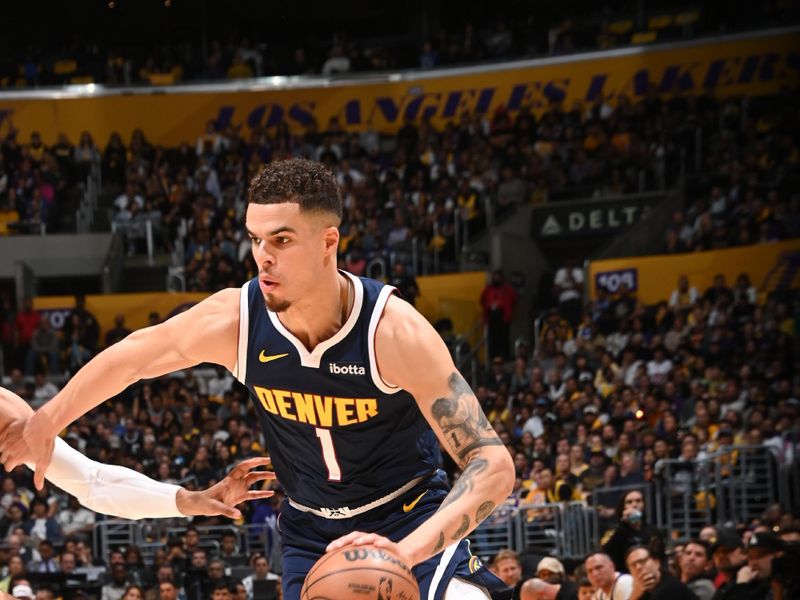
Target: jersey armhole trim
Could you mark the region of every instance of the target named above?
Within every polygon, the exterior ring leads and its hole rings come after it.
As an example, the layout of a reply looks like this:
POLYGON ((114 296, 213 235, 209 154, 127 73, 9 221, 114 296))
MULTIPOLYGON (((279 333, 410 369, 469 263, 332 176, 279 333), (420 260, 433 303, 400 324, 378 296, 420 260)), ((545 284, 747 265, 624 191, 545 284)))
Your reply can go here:
POLYGON ((251 282, 249 281, 242 286, 240 293, 239 314, 239 327, 238 342, 237 361, 234 370, 234 376, 244 385, 246 385, 247 364, 247 354, 249 334, 249 286, 251 282))
POLYGON ((399 392, 401 388, 383 380, 379 372, 377 362, 375 351, 375 336, 377 331, 377 327, 382 316, 387 302, 390 296, 396 291, 394 287, 386 285, 381 290, 373 308, 372 314, 370 319, 368 333, 368 351, 371 377, 375 386, 383 392, 387 394, 393 394, 399 392))

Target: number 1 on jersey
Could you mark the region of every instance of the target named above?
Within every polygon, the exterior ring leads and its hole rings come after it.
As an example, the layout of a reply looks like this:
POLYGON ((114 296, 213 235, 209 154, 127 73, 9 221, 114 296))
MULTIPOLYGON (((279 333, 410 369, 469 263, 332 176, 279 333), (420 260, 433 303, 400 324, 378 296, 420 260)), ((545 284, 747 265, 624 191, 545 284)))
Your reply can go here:
POLYGON ((331 431, 327 429, 315 428, 316 434, 320 441, 322 450, 323 458, 329 473, 328 481, 341 481, 341 470, 337 461, 331 433, 331 431))

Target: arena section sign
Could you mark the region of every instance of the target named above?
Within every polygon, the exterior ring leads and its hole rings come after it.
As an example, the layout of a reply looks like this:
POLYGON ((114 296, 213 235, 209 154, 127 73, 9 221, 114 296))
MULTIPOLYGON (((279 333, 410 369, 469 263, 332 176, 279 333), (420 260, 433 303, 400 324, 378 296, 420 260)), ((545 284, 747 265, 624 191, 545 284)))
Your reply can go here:
POLYGON ((611 234, 624 230, 645 218, 649 211, 664 199, 664 193, 645 195, 633 195, 616 198, 555 202, 535 207, 532 217, 533 221, 532 225, 534 237, 541 240, 569 237, 582 237, 611 234))
POLYGON ((183 141, 193 143, 211 120, 218 126, 236 125, 245 139, 254 127, 273 127, 285 121, 297 133, 314 120, 323 131, 333 117, 347 130, 358 131, 370 128, 383 133, 395 133, 407 121, 429 118, 436 127, 465 113, 493 114, 501 106, 512 112, 528 107, 538 114, 553 100, 562 101, 568 109, 576 102, 591 104, 601 100, 612 103, 622 95, 636 101, 651 85, 664 95, 710 93, 719 97, 769 94, 796 87, 800 81, 800 27, 774 30, 645 47, 630 47, 613 50, 473 67, 372 75, 357 78, 279 77, 214 84, 110 89, 96 84, 68 86, 58 90, 23 90, 0 93, 0 136, 13 127, 19 131, 20 141, 27 142, 32 131, 40 131, 46 144, 54 143, 58 133, 64 133, 75 144, 83 130, 89 131, 102 148, 115 130, 127 141, 134 129, 141 128, 153 144, 176 145, 183 141))
POLYGON ((734 285, 737 277, 743 272, 749 275, 752 285, 756 287, 761 301, 770 291, 784 289, 797 289, 800 285, 800 239, 769 243, 722 250, 671 255, 639 257, 592 261, 588 268, 588 278, 592 300, 596 297, 598 287, 603 287, 612 293, 618 292, 623 284, 635 291, 638 299, 649 305, 669 299, 681 275, 686 275, 692 285, 702 294, 711 285, 715 274, 723 274, 729 287, 734 285))

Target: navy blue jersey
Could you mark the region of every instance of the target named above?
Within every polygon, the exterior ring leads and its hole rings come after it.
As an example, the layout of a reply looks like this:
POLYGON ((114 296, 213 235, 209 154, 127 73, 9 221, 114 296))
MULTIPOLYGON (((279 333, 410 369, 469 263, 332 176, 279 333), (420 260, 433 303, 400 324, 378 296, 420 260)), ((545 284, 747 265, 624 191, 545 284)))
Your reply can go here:
POLYGON ((289 498, 301 504, 316 508, 355 508, 387 495, 417 477, 428 475, 438 467, 440 460, 438 441, 410 393, 381 380, 377 370, 374 349, 375 331, 386 303, 394 288, 372 280, 346 274, 352 281, 356 294, 351 313, 341 330, 309 352, 280 322, 278 314, 268 310, 257 278, 242 286, 238 359, 234 374, 250 391, 277 477, 289 498))

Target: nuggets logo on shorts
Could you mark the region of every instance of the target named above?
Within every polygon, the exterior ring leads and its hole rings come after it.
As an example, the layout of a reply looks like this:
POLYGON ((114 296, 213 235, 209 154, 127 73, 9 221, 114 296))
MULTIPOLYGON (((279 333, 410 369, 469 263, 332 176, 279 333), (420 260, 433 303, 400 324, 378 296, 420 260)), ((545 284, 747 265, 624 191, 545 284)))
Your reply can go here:
POLYGON ((481 568, 482 568, 483 564, 479 557, 475 556, 472 556, 469 561, 469 567, 470 573, 474 573, 481 568))

